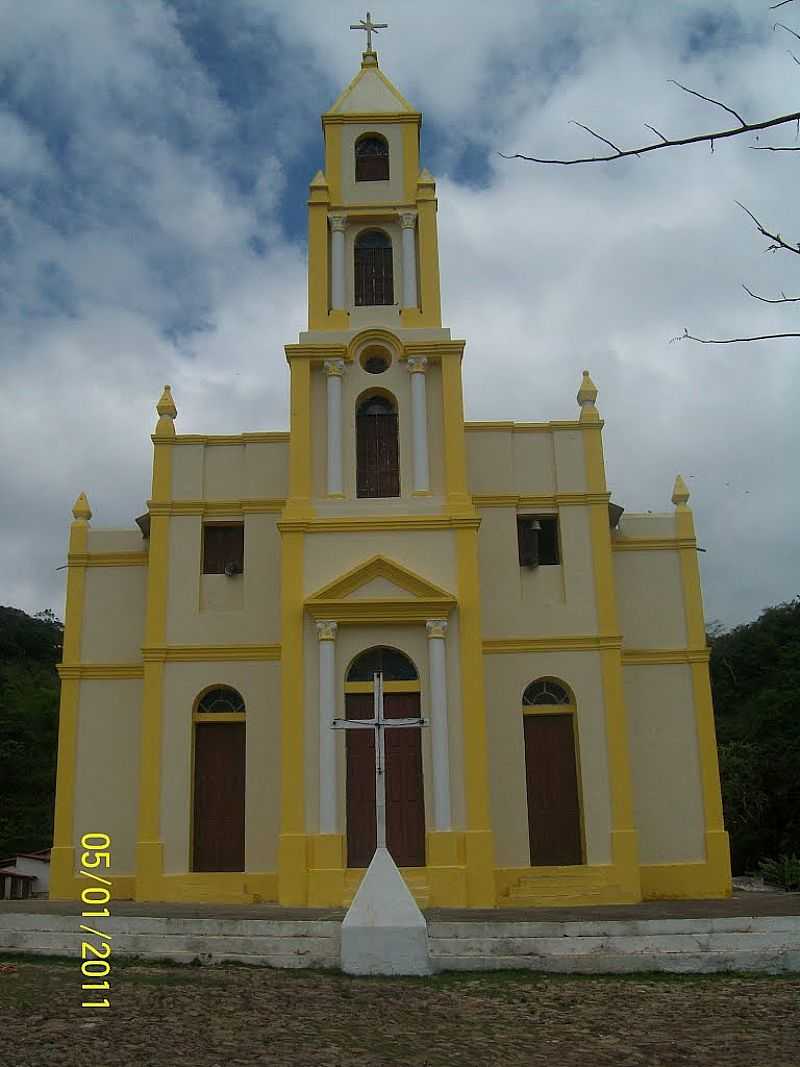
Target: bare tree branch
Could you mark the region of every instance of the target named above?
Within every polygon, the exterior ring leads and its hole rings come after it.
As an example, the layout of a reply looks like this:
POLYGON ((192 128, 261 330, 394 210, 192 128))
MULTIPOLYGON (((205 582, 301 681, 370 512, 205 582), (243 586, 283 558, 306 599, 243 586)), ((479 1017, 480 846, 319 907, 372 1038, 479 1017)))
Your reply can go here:
POLYGON ((800 151, 800 146, 777 147, 767 146, 749 146, 751 150, 760 151, 783 152, 793 152, 800 151))
POLYGON ((690 89, 673 79, 668 79, 669 83, 673 84, 688 93, 713 104, 721 108, 731 114, 738 119, 743 127, 746 128, 747 124, 735 110, 716 100, 694 90, 690 89))
POLYGON ((769 10, 774 10, 784 6, 789 3, 794 2, 794 0, 780 0, 780 2, 769 6, 769 10))
POLYGON ((621 150, 614 143, 600 135, 587 126, 577 121, 572 121, 573 124, 583 129, 592 136, 613 148, 618 154, 621 150))
POLYGON ((800 40, 800 35, 789 27, 782 23, 774 23, 773 30, 781 28, 792 35, 797 39, 800 40))
POLYGON ((584 157, 564 159, 534 157, 519 153, 511 154, 498 153, 501 157, 509 160, 518 159, 541 164, 570 165, 612 161, 617 159, 641 155, 669 147, 679 147, 742 135, 742 134, 770 128, 792 122, 800 122, 800 111, 764 121, 713 133, 662 141, 627 150, 616 150, 613 155, 584 157))
POLYGON ((800 302, 800 297, 788 297, 781 291, 781 298, 767 298, 759 295, 750 290, 746 285, 742 284, 742 287, 748 295, 757 300, 763 302, 770 304, 778 304, 794 302, 800 302))
POLYGON ((736 203, 752 220, 761 234, 773 242, 766 250, 769 251, 775 251, 783 249, 791 252, 800 255, 800 243, 793 245, 788 243, 778 234, 774 234, 764 228, 760 222, 751 211, 738 201, 736 203))
POLYGON ((666 137, 656 128, 648 123, 644 123, 644 126, 649 129, 657 135, 664 143, 668 143, 666 137))
POLYGON ((671 339, 670 343, 686 340, 690 340, 702 344, 729 344, 788 338, 800 338, 800 333, 781 333, 755 336, 745 337, 739 337, 724 339, 704 339, 690 334, 685 329, 683 334, 677 337, 671 339))

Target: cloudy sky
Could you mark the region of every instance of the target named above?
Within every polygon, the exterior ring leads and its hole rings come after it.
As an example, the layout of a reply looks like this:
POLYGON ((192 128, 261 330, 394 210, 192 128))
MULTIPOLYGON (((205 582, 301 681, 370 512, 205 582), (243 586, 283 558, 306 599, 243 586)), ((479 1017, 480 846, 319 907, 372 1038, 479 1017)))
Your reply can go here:
MULTIPOLYGON (((606 165, 560 168, 503 160, 499 152, 570 156, 597 146, 569 120, 579 120, 627 147, 642 142, 645 121, 672 137, 729 126, 736 120, 667 83, 670 77, 729 104, 751 122, 795 110, 800 70, 786 50, 798 45, 760 0, 584 0, 578 2, 385 0, 372 16, 391 25, 378 39, 381 67, 424 114, 423 159, 437 178, 445 324, 468 341, 464 367, 467 418, 535 420, 574 418, 581 370, 587 366, 600 390, 609 481, 615 499, 630 511, 667 510, 674 475, 682 471, 692 492, 700 543, 707 619, 735 625, 800 592, 797 385, 800 351, 797 340, 719 347, 669 341, 685 329, 712 338, 798 329, 798 305, 770 306, 747 298, 742 283, 767 296, 800 295, 800 264, 791 254, 771 255, 735 200, 789 238, 800 239, 796 154, 752 151, 753 144, 794 145, 795 128, 725 142, 606 165)), ((0 0, 0 491, 2 495, 0 603, 63 612, 63 565, 71 506, 79 490, 88 492, 96 526, 129 526, 148 496, 154 407, 164 382, 171 381, 179 410, 178 432, 230 432, 287 428, 287 372, 281 347, 305 328, 305 202, 308 182, 322 161, 319 117, 358 68, 362 41, 347 26, 365 13, 349 3, 264 0, 0 0)), ((800 3, 776 13, 800 33, 800 3)))

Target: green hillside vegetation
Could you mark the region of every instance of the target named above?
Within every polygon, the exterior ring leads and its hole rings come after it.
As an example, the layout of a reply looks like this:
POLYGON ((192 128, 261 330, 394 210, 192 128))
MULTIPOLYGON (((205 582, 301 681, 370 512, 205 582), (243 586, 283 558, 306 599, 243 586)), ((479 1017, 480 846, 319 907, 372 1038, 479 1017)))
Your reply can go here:
POLYGON ((0 607, 0 858, 11 856, 18 850, 37 850, 52 845, 52 829, 57 739, 59 682, 55 667, 61 657, 62 625, 50 611, 31 617, 16 608, 0 607))
POLYGON ((734 874, 755 870, 761 858, 800 854, 800 597, 793 601, 766 609, 756 621, 728 631, 711 631, 711 673, 726 825, 730 834, 734 874))
MULTIPOLYGON (((757 620, 729 631, 711 628, 711 667, 726 823, 731 839, 734 874, 756 870, 761 859, 800 852, 800 599, 766 609, 757 620)), ((32 618, 16 608, 0 607, 0 858, 24 850, 48 847, 52 842, 52 819, 57 739, 58 678, 55 667, 61 656, 62 625, 49 611, 32 618)))

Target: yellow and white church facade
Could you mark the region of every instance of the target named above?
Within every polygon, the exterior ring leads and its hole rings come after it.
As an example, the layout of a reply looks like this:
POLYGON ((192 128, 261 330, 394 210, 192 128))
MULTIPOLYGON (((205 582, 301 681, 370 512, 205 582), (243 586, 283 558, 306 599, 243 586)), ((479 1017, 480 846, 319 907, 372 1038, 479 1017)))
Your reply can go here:
POLYGON ((341 906, 351 899, 376 844, 373 734, 331 729, 333 719, 370 717, 375 673, 382 675, 386 718, 421 716, 425 727, 386 732, 386 819, 389 848, 420 904, 477 907, 634 902, 642 899, 720 897, 730 893, 729 850, 723 820, 695 536, 686 486, 677 478, 669 513, 622 516, 607 492, 596 387, 584 371, 575 418, 546 422, 464 422, 461 369, 464 346, 441 324, 435 181, 419 162, 421 117, 382 73, 370 49, 357 75, 322 119, 326 162, 309 187, 308 330, 285 349, 291 375, 290 430, 225 436, 179 435, 169 386, 158 403, 149 509, 131 530, 94 529, 86 496, 78 497, 70 533, 51 897, 79 898, 83 834, 108 834, 113 896, 145 901, 276 902, 293 906, 341 906))

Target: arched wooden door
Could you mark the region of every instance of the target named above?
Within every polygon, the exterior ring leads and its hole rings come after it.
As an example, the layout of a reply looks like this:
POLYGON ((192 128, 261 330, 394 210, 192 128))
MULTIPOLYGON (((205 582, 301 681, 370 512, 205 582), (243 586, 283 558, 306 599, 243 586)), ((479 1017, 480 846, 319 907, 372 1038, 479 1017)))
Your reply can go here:
MULTIPOLYGON (((385 734, 387 847, 399 867, 425 866, 425 828, 424 795, 420 730, 415 728, 387 730, 385 734)), ((347 843, 349 868, 369 866, 376 846, 375 778, 375 743, 373 730, 347 730, 346 735, 347 767, 347 843)), ((420 717, 420 695, 416 693, 385 693, 384 712, 386 719, 420 717)), ((346 714, 349 719, 373 718, 373 693, 347 693, 346 698, 346 714)))

